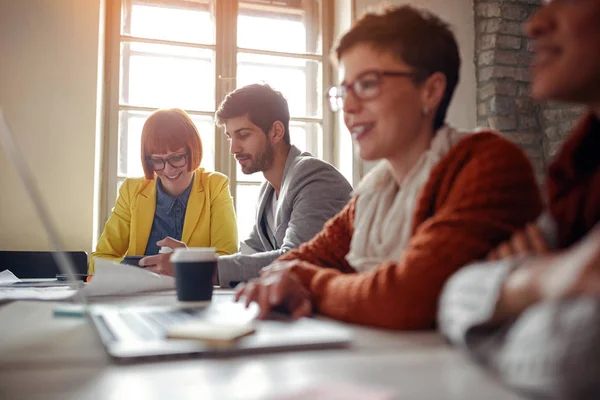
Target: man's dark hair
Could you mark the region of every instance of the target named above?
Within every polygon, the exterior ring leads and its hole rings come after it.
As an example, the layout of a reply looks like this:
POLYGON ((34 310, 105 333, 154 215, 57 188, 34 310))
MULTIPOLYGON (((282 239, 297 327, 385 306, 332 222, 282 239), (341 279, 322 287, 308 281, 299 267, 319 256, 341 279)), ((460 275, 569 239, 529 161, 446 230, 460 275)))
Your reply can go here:
POLYGON ((339 62, 344 53, 358 44, 368 44, 377 50, 389 52, 415 69, 416 74, 414 79, 417 84, 421 83, 436 72, 441 72, 446 77, 446 89, 434 119, 434 130, 438 129, 444 124, 448 107, 459 79, 460 57, 457 43, 454 35, 449 26, 437 16, 427 11, 409 6, 401 6, 390 8, 383 8, 382 12, 365 14, 339 41, 335 50, 335 56, 339 62))
POLYGON ((290 115, 287 101, 281 92, 275 90, 267 84, 252 84, 237 89, 227 95, 219 107, 215 114, 215 118, 217 125, 222 126, 229 119, 247 115, 251 122, 261 128, 266 135, 269 132, 276 121, 280 121, 284 126, 284 142, 289 145, 290 141, 289 125, 290 115))

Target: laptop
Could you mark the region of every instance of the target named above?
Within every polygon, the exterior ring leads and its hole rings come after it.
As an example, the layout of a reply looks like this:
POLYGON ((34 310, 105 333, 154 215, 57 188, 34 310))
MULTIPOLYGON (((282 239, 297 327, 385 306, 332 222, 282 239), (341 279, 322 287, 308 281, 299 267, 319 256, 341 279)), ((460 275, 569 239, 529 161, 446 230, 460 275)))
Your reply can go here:
MULTIPOLYGON (((275 314, 270 320, 254 321, 259 311, 255 303, 247 309, 241 304, 228 301, 215 301, 219 296, 214 294, 212 302, 194 306, 179 304, 171 306, 133 306, 89 305, 84 291, 77 290, 74 301, 83 307, 87 320, 92 326, 110 357, 117 362, 124 362, 191 357, 225 357, 243 354, 298 350, 308 350, 349 347, 352 341, 352 331, 338 323, 307 318, 292 320, 287 316, 275 314), (241 338, 227 346, 215 346, 203 341, 166 338, 169 327, 195 321, 200 321, 208 323, 247 322, 255 324, 255 332, 241 338)), ((76 271, 73 261, 64 250, 61 239, 24 158, 14 141, 14 137, 0 107, 0 144, 16 170, 32 202, 55 251, 53 255, 62 273, 68 276, 73 289, 77 288, 76 271)))

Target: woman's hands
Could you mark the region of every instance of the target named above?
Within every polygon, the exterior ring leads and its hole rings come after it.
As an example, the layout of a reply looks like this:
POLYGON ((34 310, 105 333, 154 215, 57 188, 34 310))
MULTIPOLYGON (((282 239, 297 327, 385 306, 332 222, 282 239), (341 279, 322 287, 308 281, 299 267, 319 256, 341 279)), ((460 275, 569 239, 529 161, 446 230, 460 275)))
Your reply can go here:
POLYGON ((262 270, 260 277, 240 286, 236 293, 235 300, 238 301, 243 297, 246 307, 252 302, 256 302, 260 308, 259 319, 265 319, 273 309, 282 309, 290 313, 294 318, 298 318, 312 315, 312 305, 310 293, 301 283, 291 269, 295 265, 303 264, 303 261, 290 261, 288 262, 276 263, 266 267, 262 270))
MULTIPOLYGON (((173 264, 170 262, 171 253, 165 253, 146 257, 145 257, 140 260, 139 265, 146 268, 149 271, 164 275, 174 276, 173 264)), ((187 247, 185 243, 169 237, 167 237, 157 242, 157 245, 161 247, 164 246, 168 247, 174 250, 176 248, 187 247)))

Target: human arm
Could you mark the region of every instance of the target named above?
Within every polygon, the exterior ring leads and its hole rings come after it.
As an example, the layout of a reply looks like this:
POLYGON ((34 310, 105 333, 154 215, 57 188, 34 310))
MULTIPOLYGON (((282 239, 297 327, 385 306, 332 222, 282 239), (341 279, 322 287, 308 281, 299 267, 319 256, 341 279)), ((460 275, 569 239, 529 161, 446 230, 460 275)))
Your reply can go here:
POLYGON ((600 348, 600 232, 597 228, 581 242, 568 250, 538 257, 505 259, 497 261, 475 263, 461 270, 448 281, 440 301, 439 326, 442 333, 454 344, 461 346, 474 358, 493 372, 507 385, 528 394, 543 395, 552 398, 583 398, 600 394, 600 386, 597 377, 600 360, 597 356, 600 348))
POLYGON ((340 271, 302 262, 288 268, 309 291, 314 309, 327 316, 349 322, 394 329, 421 329, 434 327, 439 296, 446 279, 462 266, 482 257, 495 245, 538 215, 541 208, 541 202, 531 167, 524 155, 512 145, 502 140, 494 139, 496 143, 484 142, 472 152, 471 158, 466 162, 458 158, 460 168, 450 188, 436 190, 437 196, 446 198, 434 213, 417 227, 400 260, 383 263, 370 272, 361 274, 345 274, 340 271))
POLYGON ((520 255, 540 255, 548 253, 550 247, 539 227, 534 223, 529 223, 524 229, 517 232, 507 241, 503 243, 489 253, 487 257, 487 261, 492 261, 520 255))
MULTIPOLYGON (((282 256, 286 257, 290 254, 296 254, 296 248, 309 241, 324 228, 324 224, 330 219, 334 217, 347 202, 351 188, 338 171, 320 162, 311 168, 300 168, 289 185, 290 190, 295 193, 287 196, 290 206, 285 205, 280 209, 285 210, 290 209, 289 219, 281 245, 278 249, 265 251, 259 239, 259 221, 255 224, 249 238, 245 241, 246 245, 255 250, 255 254, 236 254, 229 256, 219 257, 219 281, 222 287, 228 287, 233 282, 243 282, 258 276, 260 270, 282 256)), ((343 259, 344 253, 337 257, 343 259)))
POLYGON ((514 321, 527 309, 540 302, 554 300, 561 300, 584 295, 600 298, 600 229, 598 227, 582 241, 568 250, 534 257, 521 256, 494 261, 474 263, 460 271, 451 278, 444 289, 440 304, 439 325, 443 333, 454 343, 466 342, 469 333, 472 329, 483 326, 492 328, 514 321))
MULTIPOLYGON (((541 204, 534 177, 527 159, 509 144, 501 140, 496 143, 483 143, 473 151, 473 155, 459 170, 443 201, 430 217, 418 226, 399 260, 387 262, 365 274, 343 274, 334 270, 324 270, 313 266, 303 265, 293 266, 292 270, 309 290, 316 310, 328 316, 350 322, 395 329, 421 329, 434 327, 439 296, 445 282, 450 275, 463 266, 484 256, 493 246, 530 220, 534 219, 540 211, 541 204)), ((439 189, 437 197, 445 196, 439 189)))

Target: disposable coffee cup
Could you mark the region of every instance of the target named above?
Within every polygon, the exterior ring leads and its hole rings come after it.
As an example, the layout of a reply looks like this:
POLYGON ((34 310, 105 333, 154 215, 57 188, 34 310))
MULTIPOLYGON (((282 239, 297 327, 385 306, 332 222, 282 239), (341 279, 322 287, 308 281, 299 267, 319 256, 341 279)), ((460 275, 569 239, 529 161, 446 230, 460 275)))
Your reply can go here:
POLYGON ((210 301, 212 297, 213 287, 213 276, 217 267, 217 254, 214 248, 176 248, 170 259, 174 266, 177 296, 179 301, 191 302, 204 301, 210 301))

